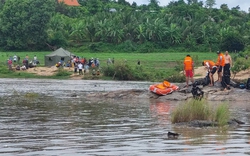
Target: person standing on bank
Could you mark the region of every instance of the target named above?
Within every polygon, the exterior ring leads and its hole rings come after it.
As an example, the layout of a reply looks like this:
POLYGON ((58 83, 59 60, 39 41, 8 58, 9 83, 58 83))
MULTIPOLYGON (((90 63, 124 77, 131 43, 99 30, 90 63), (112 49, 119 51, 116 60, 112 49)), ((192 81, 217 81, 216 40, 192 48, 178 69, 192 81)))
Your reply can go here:
POLYGON ((209 86, 214 86, 214 77, 213 76, 216 71, 217 71, 217 67, 213 61, 209 60, 204 60, 202 63, 203 66, 205 66, 209 74, 210 82, 209 86))
POLYGON ((232 59, 230 55, 229 56, 228 51, 226 51, 225 54, 225 60, 224 73, 226 70, 227 74, 228 72, 230 76, 231 75, 230 70, 230 68, 234 65, 232 63, 232 59))
POLYGON ((216 66, 218 67, 217 70, 218 76, 218 80, 216 81, 221 82, 222 81, 222 77, 223 69, 225 65, 225 58, 224 54, 219 51, 217 51, 218 56, 217 59, 216 66))
POLYGON ((189 85, 189 81, 190 79, 193 84, 194 82, 194 78, 193 80, 194 72, 194 63, 190 55, 187 55, 184 60, 184 68, 183 72, 186 78, 186 87, 190 86, 189 85))
POLYGON ((83 70, 83 65, 80 61, 78 64, 79 75, 83 75, 82 68, 83 70))

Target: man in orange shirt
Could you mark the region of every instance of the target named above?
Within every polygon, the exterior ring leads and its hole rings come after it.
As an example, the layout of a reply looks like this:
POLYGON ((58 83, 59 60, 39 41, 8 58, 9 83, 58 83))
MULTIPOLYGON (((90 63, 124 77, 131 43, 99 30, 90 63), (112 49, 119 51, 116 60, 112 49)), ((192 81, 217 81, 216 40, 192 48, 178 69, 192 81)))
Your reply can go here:
POLYGON ((202 65, 206 67, 209 73, 210 81, 210 82, 209 86, 213 86, 214 84, 214 80, 213 76, 216 71, 217 71, 217 67, 213 61, 209 60, 206 60, 202 62, 202 65))
POLYGON ((223 54, 219 51, 217 51, 218 56, 216 64, 217 68, 218 66, 217 70, 218 76, 218 80, 217 81, 221 82, 222 81, 222 77, 223 69, 225 65, 225 58, 224 54, 223 54))
POLYGON ((194 78, 193 80, 194 72, 194 64, 192 59, 190 55, 187 55, 184 60, 184 69, 183 73, 185 74, 186 78, 186 87, 190 86, 189 85, 189 78, 193 84, 194 82, 194 78))

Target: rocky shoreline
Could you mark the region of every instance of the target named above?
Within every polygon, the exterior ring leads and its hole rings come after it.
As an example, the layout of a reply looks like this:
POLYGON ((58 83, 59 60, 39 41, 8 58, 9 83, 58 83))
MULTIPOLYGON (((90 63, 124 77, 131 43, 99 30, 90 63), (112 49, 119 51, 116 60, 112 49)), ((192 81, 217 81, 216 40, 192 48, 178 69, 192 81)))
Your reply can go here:
MULTIPOLYGON (((9 96, 13 95, 13 93, 34 93, 47 96, 59 98, 82 98, 88 101, 100 101, 113 100, 117 101, 119 100, 132 101, 136 99, 143 100, 150 100, 173 101, 184 101, 192 97, 190 91, 192 87, 191 86, 187 89, 183 89, 185 83, 177 84, 181 89, 170 94, 164 96, 160 96, 153 93, 149 91, 149 86, 155 83, 150 82, 123 81, 114 81, 92 80, 63 80, 41 79, 0 79, 0 97, 9 96)), ((204 87, 201 86, 204 93, 204 97, 209 101, 227 101, 248 102, 248 99, 250 91, 245 89, 233 88, 233 87, 229 90, 225 91, 221 91, 221 87, 217 86, 211 87, 206 86, 204 87)))
MULTIPOLYGON (((188 99, 193 97, 190 91, 191 87, 188 88, 190 89, 182 89, 180 90, 164 96, 160 96, 145 89, 139 89, 119 90, 107 92, 94 92, 86 94, 85 97, 88 99, 93 99, 97 98, 106 99, 127 100, 132 98, 135 99, 142 99, 140 98, 149 99, 155 99, 163 101, 169 100, 167 101, 184 101, 188 99)), ((245 89, 231 88, 232 89, 226 91, 222 91, 220 87, 212 87, 204 86, 206 87, 201 87, 204 92, 204 98, 205 98, 209 101, 248 101, 248 99, 250 91, 245 89)), ((77 94, 74 94, 70 96, 77 96, 77 94)))

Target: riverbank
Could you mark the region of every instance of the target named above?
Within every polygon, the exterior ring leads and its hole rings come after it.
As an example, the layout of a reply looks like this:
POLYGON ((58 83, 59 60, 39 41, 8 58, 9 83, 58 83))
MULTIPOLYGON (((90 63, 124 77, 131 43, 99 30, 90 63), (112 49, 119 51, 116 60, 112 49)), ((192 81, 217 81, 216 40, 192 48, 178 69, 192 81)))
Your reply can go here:
MULTIPOLYGON (((176 91, 171 94, 164 96, 159 96, 155 94, 150 92, 148 88, 153 82, 122 81, 115 81, 93 80, 68 80, 34 79, 16 79, 2 78, 0 80, 1 88, 0 97, 12 96, 18 93, 24 95, 28 93, 36 94, 44 96, 48 96, 58 98, 77 98, 92 102, 115 100, 113 101, 123 100, 127 101, 140 100, 150 100, 173 101, 183 101, 192 98, 192 94, 188 91, 176 91)), ((225 91, 221 91, 221 87, 205 87, 202 89, 206 95, 204 97, 211 101, 228 101, 247 102, 249 95, 249 91, 245 89, 230 88, 232 90, 225 91)), ((183 88, 184 84, 176 84, 183 88)))
MULTIPOLYGON (((52 76, 56 74, 58 70, 58 68, 54 66, 50 67, 40 67, 30 68, 24 71, 15 71, 20 73, 24 72, 25 73, 29 73, 34 74, 38 76, 52 76)), ((79 80, 84 79, 87 77, 89 78, 94 77, 90 75, 92 74, 88 72, 83 75, 79 75, 78 73, 74 73, 74 68, 70 67, 64 67, 63 69, 69 72, 71 72, 71 74, 69 79, 74 80, 79 80)), ((250 69, 242 71, 241 71, 235 75, 234 79, 238 81, 240 81, 247 80, 250 76, 250 69)), ((207 73, 205 67, 202 66, 195 68, 195 72, 194 70, 195 75, 194 78, 196 79, 203 78, 205 77, 207 73)), ((217 74, 216 75, 215 73, 214 78, 217 79, 217 74)), ((101 79, 101 76, 99 76, 98 79, 101 79)))

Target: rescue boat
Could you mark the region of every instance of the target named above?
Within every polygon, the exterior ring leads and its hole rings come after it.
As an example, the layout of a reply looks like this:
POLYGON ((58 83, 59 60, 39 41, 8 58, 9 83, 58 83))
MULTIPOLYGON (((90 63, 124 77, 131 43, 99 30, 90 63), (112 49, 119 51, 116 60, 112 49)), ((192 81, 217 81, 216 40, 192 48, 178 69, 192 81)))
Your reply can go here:
POLYGON ((167 81, 163 81, 165 82, 158 84, 150 85, 149 90, 154 93, 160 95, 166 95, 172 93, 172 92, 177 90, 180 88, 176 85, 172 84, 167 81))

